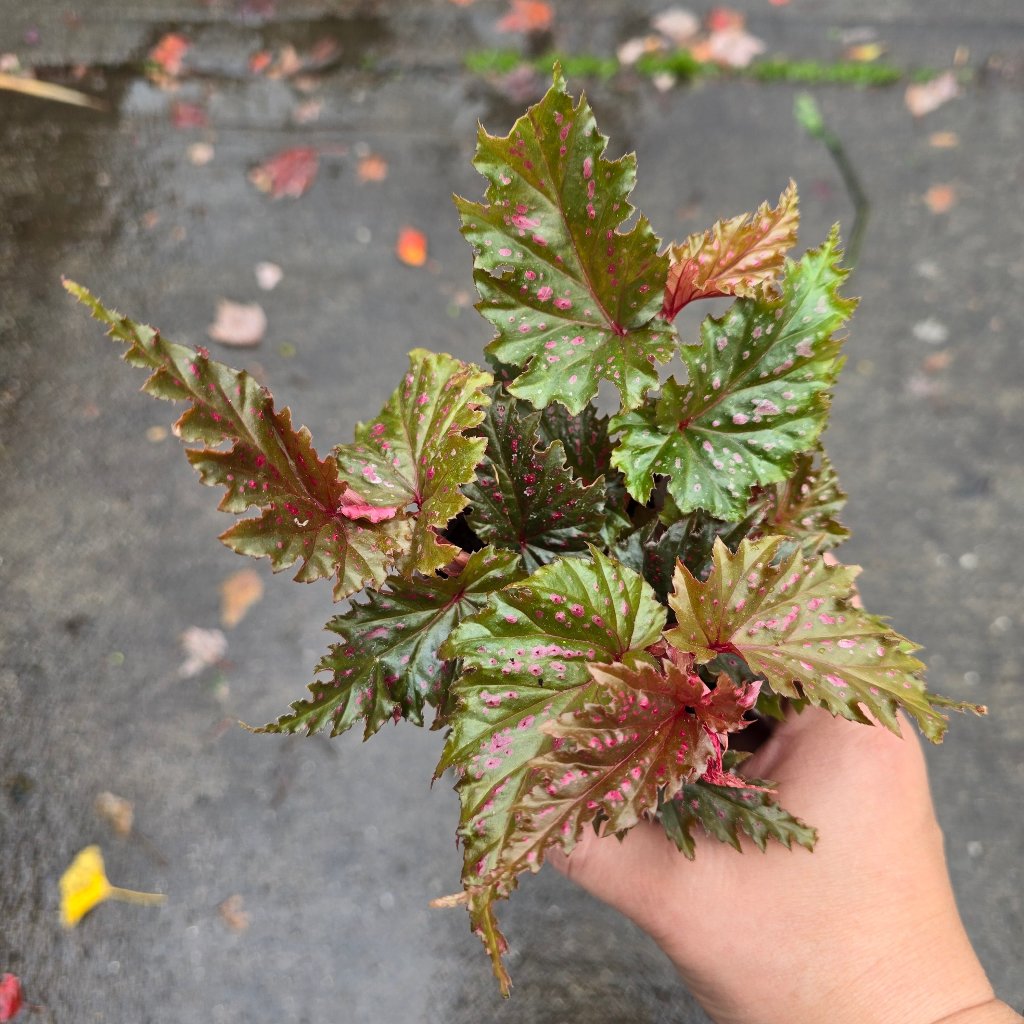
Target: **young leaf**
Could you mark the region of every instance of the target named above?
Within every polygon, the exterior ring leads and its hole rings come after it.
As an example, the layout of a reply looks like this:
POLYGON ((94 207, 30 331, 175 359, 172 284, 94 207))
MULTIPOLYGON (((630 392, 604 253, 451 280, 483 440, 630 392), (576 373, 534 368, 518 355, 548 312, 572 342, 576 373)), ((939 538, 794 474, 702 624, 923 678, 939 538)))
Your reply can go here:
POLYGON ((722 734, 744 727, 743 715, 757 700, 758 682, 737 689, 722 675, 717 688, 711 691, 692 670, 692 658, 681 666, 667 659, 660 666, 590 665, 589 670, 598 685, 595 701, 546 723, 542 730, 554 738, 555 748, 534 759, 531 776, 535 784, 512 811, 516 825, 502 858, 506 871, 536 870, 546 847, 558 844, 569 852, 578 840, 584 825, 601 815, 603 833, 623 832, 657 810, 659 799, 671 799, 686 784, 714 768, 716 778, 721 775, 722 734))
POLYGON ((590 663, 635 665, 651 659, 642 651, 659 638, 667 613, 641 578, 593 548, 591 559, 562 558, 542 567, 526 580, 489 595, 487 607, 461 624, 440 651, 444 658, 462 657, 466 672, 452 688, 460 703, 437 773, 454 766, 460 775, 457 787, 462 809, 459 832, 464 845, 463 883, 468 892, 472 927, 481 934, 503 986, 508 983, 500 959, 504 944, 493 918, 492 900, 509 892, 521 867, 509 868, 501 862, 515 825, 511 810, 528 785, 530 761, 553 745, 552 737, 542 730, 543 723, 595 700, 597 685, 588 672, 590 663))
POLYGON ((540 408, 558 400, 575 415, 597 394, 601 378, 616 384, 626 408, 635 408, 659 378, 653 363, 669 361, 675 350, 674 327, 659 317, 668 265, 667 257, 658 254, 658 240, 644 216, 626 233, 619 228, 634 213, 628 198, 635 184, 636 160, 632 153, 612 162, 603 157, 608 139, 598 132, 592 110, 584 97, 574 106, 558 67, 553 86, 542 100, 518 120, 506 138, 492 137, 480 128, 475 166, 489 180, 485 205, 456 197, 464 235, 474 248, 475 279, 481 299, 478 307, 498 333, 487 349, 499 360, 525 370, 510 387, 511 392, 540 408))
MULTIPOLYGON (((926 692, 922 678, 924 666, 911 655, 917 648, 879 618, 851 606, 858 567, 828 566, 820 557, 806 561, 799 550, 777 562, 786 538, 771 537, 755 541, 743 540, 734 556, 721 541, 716 541, 713 556, 714 568, 705 584, 678 566, 669 603, 677 616, 677 626, 665 634, 666 640, 681 651, 694 654, 699 663, 708 662, 724 651, 739 655, 778 695, 810 701, 848 719, 870 725, 866 712, 898 734, 897 711, 901 707, 914 717, 929 740, 940 742, 948 720, 934 709, 937 702, 926 692)), ((955 705, 962 710, 973 706, 955 705)))
POLYGON ((204 446, 187 450, 187 456, 205 484, 226 487, 219 509, 239 514, 254 506, 263 511, 259 517, 244 519, 220 536, 225 544, 241 554, 268 557, 275 572, 302 561, 295 579, 304 582, 335 576, 334 598, 340 600, 368 584, 380 584, 408 544, 411 523, 392 502, 374 506, 355 494, 340 476, 334 457, 320 460, 305 426, 294 430, 289 409, 275 410, 271 394, 244 371, 237 371, 210 359, 208 353, 167 342, 153 328, 133 322, 108 309, 80 285, 65 280, 65 288, 89 308, 96 319, 109 325, 109 336, 128 345, 125 361, 152 371, 142 388, 154 397, 192 403, 175 425, 175 432, 186 442, 199 442, 204 446), (228 450, 214 447, 226 440, 232 443, 228 450))
POLYGON ((643 504, 649 499, 656 473, 667 476, 669 493, 683 513, 702 507, 720 519, 739 520, 746 512, 751 486, 782 481, 792 472, 795 454, 813 447, 827 420, 828 392, 841 366, 840 342, 834 335, 856 305, 837 294, 847 272, 839 268, 838 236, 834 230, 824 245, 786 267, 780 296, 738 300, 721 319, 708 318, 702 326, 700 345, 679 349, 690 376, 685 386, 670 378, 656 404, 612 418, 610 429, 624 434, 611 462, 624 473, 630 493, 643 504))
POLYGON ((545 448, 540 447, 540 412, 525 412, 519 400, 499 394, 492 402, 480 431, 487 440, 486 458, 477 471, 476 479, 462 490, 471 503, 470 524, 482 541, 519 552, 527 571, 532 571, 560 554, 585 552, 588 539, 598 536, 604 517, 604 488, 602 479, 584 487, 565 465, 565 452, 560 440, 553 441, 545 448))
POLYGON ((488 593, 523 578, 516 554, 486 548, 473 554, 458 576, 389 577, 382 593, 369 592, 366 604, 353 604, 349 611, 333 618, 325 627, 341 637, 317 667, 317 672, 331 672, 330 678, 315 681, 308 687, 313 697, 292 704, 292 712, 256 731, 270 733, 313 733, 329 727, 331 736, 339 735, 360 720, 365 720, 364 740, 377 732, 386 721, 398 716, 422 726, 424 704, 443 708, 449 687, 457 672, 457 662, 440 658, 439 647, 461 620, 482 607, 488 593))
POLYGON ((692 235, 682 244, 669 247, 670 263, 664 298, 663 316, 671 321, 686 304, 697 299, 732 295, 751 298, 767 295, 784 263, 785 254, 796 242, 799 220, 798 197, 795 183, 791 181, 781 196, 777 207, 773 210, 764 202, 753 215, 743 214, 717 223, 707 231, 692 235))
POLYGON ((447 563, 458 551, 436 534, 468 504, 459 487, 471 481, 487 442, 465 435, 482 421, 489 399, 484 389, 492 383, 491 375, 449 356, 415 348, 410 354, 410 370, 374 421, 357 425, 354 444, 337 446, 333 451, 341 468, 370 502, 400 508, 415 504, 417 511, 406 568, 428 574, 447 563))
POLYGON ((747 780, 733 775, 728 785, 713 785, 702 779, 684 785, 676 798, 662 802, 658 816, 668 836, 688 859, 694 860, 696 848, 691 829, 699 823, 707 834, 741 851, 740 832, 750 837, 762 852, 766 849, 768 839, 773 838, 790 849, 794 842, 812 851, 817 838, 817 832, 779 806, 772 790, 772 784, 763 780, 747 780))
POLYGON ((800 543, 804 556, 810 557, 839 545, 851 535, 836 517, 846 502, 846 495, 839 486, 837 475, 821 445, 812 453, 805 453, 797 457, 794 472, 785 482, 768 487, 753 504, 763 510, 763 518, 757 528, 759 534, 766 536, 786 536, 800 543))

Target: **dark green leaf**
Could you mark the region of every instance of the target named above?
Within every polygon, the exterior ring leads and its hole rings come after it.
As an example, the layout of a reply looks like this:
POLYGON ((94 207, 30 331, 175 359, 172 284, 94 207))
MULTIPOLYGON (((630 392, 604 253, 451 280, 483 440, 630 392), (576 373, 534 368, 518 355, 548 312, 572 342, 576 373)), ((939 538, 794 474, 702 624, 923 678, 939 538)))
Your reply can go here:
POLYGON ((472 505, 468 521, 482 541, 520 553, 528 572, 562 554, 585 553, 588 541, 597 537, 603 523, 604 499, 603 479, 584 487, 565 464, 565 453, 560 440, 553 441, 545 448, 541 447, 539 430, 541 415, 512 397, 498 395, 494 399, 480 431, 487 441, 486 457, 478 469, 475 481, 462 489, 472 505))
POLYGON ((438 649, 461 620, 482 607, 488 593, 523 577, 516 555, 487 548, 472 555, 458 576, 416 575, 412 579, 390 576, 382 593, 369 593, 367 601, 332 619, 325 627, 342 638, 322 660, 316 671, 330 673, 330 678, 315 680, 310 686, 311 698, 293 703, 292 712, 257 731, 279 733, 304 732, 307 736, 329 727, 332 737, 342 733, 358 721, 365 720, 364 739, 376 732, 385 722, 398 716, 422 726, 424 704, 442 708, 457 672, 457 662, 439 657, 438 649))

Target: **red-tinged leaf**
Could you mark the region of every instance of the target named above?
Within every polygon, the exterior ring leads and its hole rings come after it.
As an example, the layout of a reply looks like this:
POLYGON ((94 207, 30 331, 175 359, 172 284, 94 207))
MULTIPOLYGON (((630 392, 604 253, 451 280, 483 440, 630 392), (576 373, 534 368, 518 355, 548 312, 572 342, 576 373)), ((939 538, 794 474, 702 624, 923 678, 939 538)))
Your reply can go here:
POLYGON ((426 236, 420 231, 414 227, 406 226, 400 230, 396 243, 395 252, 399 260, 406 265, 414 267, 421 267, 426 263, 428 255, 428 242, 426 236))
POLYGON ((699 824, 707 835, 742 851, 741 834, 747 835, 763 853, 769 839, 773 839, 790 849, 794 843, 813 851, 818 832, 780 807, 775 796, 773 784, 764 780, 747 780, 735 775, 728 775, 723 780, 725 784, 712 784, 705 778, 684 785, 677 796, 660 805, 658 816, 667 835, 688 859, 693 860, 697 851, 692 829, 699 824))
POLYGON ((518 552, 528 572, 562 554, 586 553, 588 541, 598 535, 604 520, 604 480, 584 486, 565 464, 565 451, 559 439, 542 448, 540 426, 542 414, 499 390, 493 400, 480 431, 487 441, 486 456, 477 471, 475 480, 462 489, 471 504, 469 522, 480 540, 518 552))
POLYGON ((454 767, 461 777, 457 785, 462 809, 459 831, 464 847, 463 883, 468 893, 472 928, 482 936, 503 987, 508 980, 500 961, 504 943, 494 922, 491 903, 514 888, 516 872, 502 868, 505 849, 516 828, 511 809, 528 789, 530 761, 554 745, 541 725, 594 700, 597 687, 587 668, 591 663, 632 665, 651 660, 643 650, 658 639, 665 622, 665 611, 643 579, 593 548, 591 559, 561 558, 541 568, 526 580, 490 594, 486 608, 461 624, 441 650, 442 657, 462 658, 466 671, 452 689, 458 705, 437 774, 454 767))
POLYGON ((125 362, 152 371, 143 388, 154 397, 191 403, 174 428, 184 442, 198 442, 202 447, 187 449, 187 457, 206 485, 221 485, 227 490, 218 508, 238 515, 253 507, 262 510, 260 517, 241 520, 220 537, 225 544, 241 554, 268 557, 275 572, 301 562, 296 580, 306 582, 336 576, 334 595, 337 601, 370 584, 380 584, 407 547, 412 528, 408 519, 400 515, 375 525, 363 518, 355 522, 340 510, 352 499, 333 456, 321 461, 305 427, 293 428, 289 409, 275 410, 272 396, 247 373, 213 362, 205 352, 167 342, 153 328, 138 324, 107 309, 83 287, 65 280, 65 288, 88 307, 96 319, 108 325, 110 337, 128 345, 125 362), (216 448, 227 440, 231 448, 216 448))
POLYGON ((370 505, 401 510, 414 504, 417 512, 406 567, 428 574, 448 562, 458 550, 437 535, 468 503, 460 488, 471 481, 486 446, 485 439, 465 436, 483 421, 489 398, 484 389, 493 382, 490 374, 450 356, 417 349, 410 352, 410 370, 375 420, 357 425, 354 444, 339 446, 333 451, 339 465, 361 497, 370 505))
POLYGON ((21 983, 18 977, 10 973, 5 973, 0 979, 0 1024, 4 1024, 14 1019, 23 1006, 23 992, 21 983))
POLYGON ((309 687, 312 697, 292 704, 292 712, 257 731, 263 732, 312 734, 329 727, 332 737, 365 720, 364 739, 376 733, 387 721, 400 717, 422 726, 424 705, 445 708, 449 688, 457 673, 457 661, 440 657, 437 651, 456 626, 466 617, 482 608, 487 594, 524 577, 516 554, 488 548, 473 554, 457 577, 415 575, 411 580, 391 576, 380 593, 369 592, 366 604, 354 604, 349 611, 332 619, 325 627, 342 638, 322 660, 316 671, 330 673, 329 678, 316 680, 309 687))
POLYGON ((785 482, 766 488, 752 504, 764 514, 755 531, 762 536, 785 536, 799 543, 805 558, 834 548, 848 538, 850 534, 837 518, 846 501, 846 495, 840 488, 836 474, 823 448, 819 446, 816 451, 798 456, 794 473, 785 482))
POLYGON ((623 472, 629 492, 638 501, 645 504, 653 491, 655 473, 666 477, 668 492, 682 514, 701 507, 720 519, 736 521, 746 516, 752 487, 784 481, 794 470, 796 454, 813 448, 826 423, 829 406, 828 392, 841 368, 839 329, 855 308, 855 302, 842 298, 837 290, 849 272, 839 267, 838 235, 834 230, 823 246, 786 265, 781 295, 738 300, 723 317, 704 320, 699 346, 681 346, 680 353, 689 375, 685 386, 669 379, 658 401, 612 419, 610 429, 624 434, 611 462, 623 472))
POLYGON ((551 5, 543 0, 511 0, 510 10, 499 21, 496 26, 499 32, 519 32, 528 33, 545 31, 550 28, 553 20, 553 11, 551 5))
POLYGON ((515 124, 507 138, 492 137, 480 128, 475 166, 489 180, 485 206, 456 197, 464 235, 474 248, 475 278, 481 301, 477 307, 498 332, 487 351, 500 361, 525 370, 508 388, 540 409, 557 400, 576 415, 596 395, 601 378, 616 384, 625 406, 633 409, 659 380, 654 362, 668 362, 675 350, 674 327, 659 317, 668 265, 667 257, 658 254, 658 240, 643 216, 627 233, 619 230, 634 211, 628 200, 635 182, 635 154, 611 162, 603 157, 607 139, 598 132, 592 110, 583 97, 575 106, 556 67, 553 88, 515 124))
POLYGON ((956 705, 927 693, 923 680, 924 666, 912 655, 918 648, 890 628, 883 620, 851 605, 858 567, 829 566, 819 557, 807 561, 799 550, 780 560, 787 538, 770 537, 754 542, 743 540, 734 556, 720 540, 714 545, 714 568, 705 584, 680 565, 677 569, 669 602, 678 624, 665 635, 669 643, 705 664, 724 652, 736 654, 780 696, 806 700, 853 721, 870 724, 869 715, 898 734, 897 711, 901 708, 913 717, 930 740, 940 742, 948 723, 936 706, 955 706, 960 710, 977 710, 973 705, 956 705))
POLYGON ((759 686, 756 682, 737 690, 724 675, 713 691, 692 671, 692 658, 680 665, 666 659, 660 666, 590 665, 588 670, 597 684, 593 702, 548 721, 542 729, 555 740, 553 749, 532 760, 530 778, 534 785, 511 810, 515 825, 503 851, 501 868, 508 873, 538 868, 547 847, 556 846, 571 852, 586 824, 600 817, 602 834, 621 833, 657 811, 659 800, 668 800, 709 770, 719 779, 726 733, 743 728, 745 713, 755 704, 759 686))
POLYGON ((310 147, 295 147, 281 151, 249 172, 249 181, 260 191, 268 194, 274 199, 285 197, 298 198, 305 194, 315 181, 319 167, 319 157, 317 149, 310 147))
POLYGON ((699 299, 730 295, 753 298, 770 291, 783 267, 785 254, 796 242, 799 223, 798 193, 792 180, 773 210, 765 203, 752 215, 745 214, 717 223, 709 230, 690 236, 683 244, 669 247, 670 261, 662 315, 672 320, 687 303, 699 299))

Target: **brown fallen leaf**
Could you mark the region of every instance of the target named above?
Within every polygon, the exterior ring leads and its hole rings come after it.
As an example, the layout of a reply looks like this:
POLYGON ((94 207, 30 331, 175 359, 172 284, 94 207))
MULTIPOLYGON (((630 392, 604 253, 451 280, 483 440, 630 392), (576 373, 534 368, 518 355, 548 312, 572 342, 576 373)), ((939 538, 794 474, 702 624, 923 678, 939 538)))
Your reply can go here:
POLYGON ((915 83, 908 85, 905 94, 905 104, 914 117, 922 117, 935 110, 959 95, 960 91, 955 74, 951 71, 946 71, 925 83, 915 83))
POLYGON ((541 32, 550 28, 553 20, 553 11, 549 3, 544 0, 511 0, 511 8, 498 22, 496 27, 499 32, 522 32, 526 33, 541 32))
POLYGON ((180 640, 186 659, 179 668, 178 675, 184 678, 192 678, 207 668, 221 661, 226 655, 228 644, 224 633, 219 629, 205 629, 193 626, 186 629, 181 635, 180 640))
POLYGON ((957 204, 957 192, 954 186, 949 184, 937 184, 930 187, 924 195, 925 202, 932 214, 945 214, 957 204))
POLYGON ((929 144, 932 148, 943 149, 955 148, 959 146, 960 142, 958 134, 952 131, 938 131, 932 133, 929 137, 929 144))
POLYGON ((233 628, 239 624, 252 606, 262 598, 264 590, 263 579, 255 569, 247 568, 232 573, 220 584, 221 600, 221 623, 226 628, 233 628))
POLYGON ((250 171, 249 180, 259 190, 268 194, 275 199, 286 196, 296 198, 305 194, 314 182, 319 168, 319 157, 317 149, 310 147, 294 147, 279 152, 250 171))
POLYGON ((132 833, 134 814, 133 802, 107 791, 99 793, 94 802, 94 810, 98 817, 110 825, 116 835, 122 838, 126 838, 132 833))
POLYGON ((400 230, 395 251, 399 260, 407 265, 414 267, 421 267, 426 263, 428 252, 428 245, 426 236, 414 227, 406 226, 400 230))
POLYGON ((207 333, 210 338, 225 345, 240 347, 250 347, 259 344, 265 334, 267 327, 267 317, 259 303, 239 303, 225 299, 219 299, 214 322, 208 326, 207 333))
POLYGON ((249 927, 250 919, 244 908, 244 902, 242 896, 238 894, 232 894, 218 905, 218 911, 222 920, 229 929, 236 932, 243 932, 249 927))
POLYGON ((387 178, 389 169, 387 161, 380 154, 371 153, 359 160, 357 167, 357 173, 361 182, 380 182, 387 178))

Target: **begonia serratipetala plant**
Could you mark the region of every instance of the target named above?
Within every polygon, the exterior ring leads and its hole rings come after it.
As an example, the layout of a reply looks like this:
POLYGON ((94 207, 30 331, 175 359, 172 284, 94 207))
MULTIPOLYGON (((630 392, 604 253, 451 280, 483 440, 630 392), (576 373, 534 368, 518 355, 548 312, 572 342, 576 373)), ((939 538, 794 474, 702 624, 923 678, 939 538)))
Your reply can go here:
POLYGON ((324 457, 256 380, 111 311, 76 283, 65 284, 127 348, 124 359, 151 372, 143 388, 156 397, 189 403, 176 428, 203 483, 225 488, 219 508, 243 517, 220 538, 236 552, 269 559, 274 572, 298 565, 297 581, 332 580, 335 601, 366 593, 326 624, 336 636, 304 698, 262 732, 338 735, 358 725, 369 738, 388 721, 432 722, 447 734, 436 774, 452 770, 461 804, 462 893, 438 902, 465 905, 505 993, 509 985, 494 907, 554 846, 570 852, 586 827, 620 835, 643 819, 658 820, 685 857, 695 856, 695 830, 740 848, 744 836, 763 849, 769 840, 813 848, 816 831, 784 810, 770 781, 745 778, 729 737, 753 722, 813 703, 850 720, 897 730, 900 709, 934 742, 943 738, 946 708, 982 710, 928 693, 914 645, 854 601, 856 569, 822 557, 848 535, 836 517, 845 499, 820 442, 842 357, 840 333, 856 304, 839 293, 845 278, 837 232, 795 260, 799 199, 791 183, 778 200, 667 247, 630 204, 636 156, 610 160, 587 99, 573 100, 556 68, 553 88, 501 138, 480 130, 475 165, 488 182, 483 203, 456 198, 463 234, 472 247, 480 313, 494 326, 487 369, 420 349, 379 415, 324 457), (735 299, 722 316, 705 319, 696 338, 679 339, 674 322, 681 308, 710 296, 735 299), (615 386, 621 407, 609 419, 593 405, 602 380, 615 386), (685 366, 683 380, 658 369, 677 356, 685 366))

